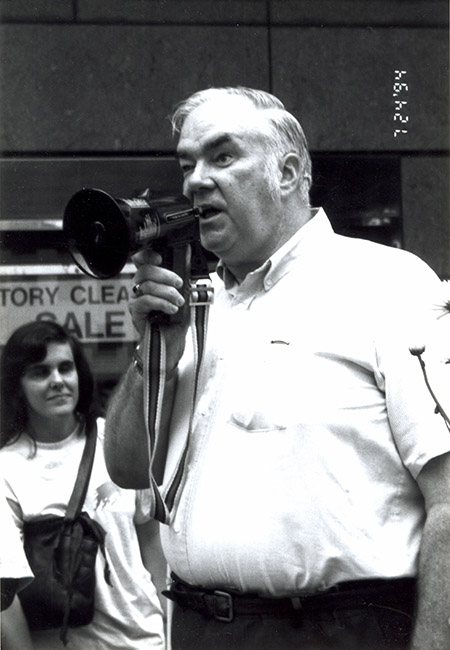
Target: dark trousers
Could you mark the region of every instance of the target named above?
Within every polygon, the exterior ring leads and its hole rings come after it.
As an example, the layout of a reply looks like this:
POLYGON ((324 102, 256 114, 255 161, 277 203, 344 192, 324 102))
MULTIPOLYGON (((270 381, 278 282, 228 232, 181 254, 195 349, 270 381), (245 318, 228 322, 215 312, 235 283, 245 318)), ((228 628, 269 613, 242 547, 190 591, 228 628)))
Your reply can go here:
POLYGON ((349 601, 348 593, 344 594, 345 602, 339 597, 333 596, 332 606, 312 611, 299 609, 294 612, 239 614, 230 621, 222 621, 202 611, 174 602, 172 625, 172 650, 405 650, 409 644, 413 625, 414 591, 408 583, 406 590, 400 589, 388 598, 355 597, 349 601))
POLYGON ((206 618, 203 614, 175 604, 172 625, 172 650, 349 650, 405 650, 408 646, 412 625, 412 616, 405 613, 379 608, 344 610, 338 613, 316 612, 313 617, 305 617, 300 614, 294 616, 254 615, 241 616, 228 623, 206 618))

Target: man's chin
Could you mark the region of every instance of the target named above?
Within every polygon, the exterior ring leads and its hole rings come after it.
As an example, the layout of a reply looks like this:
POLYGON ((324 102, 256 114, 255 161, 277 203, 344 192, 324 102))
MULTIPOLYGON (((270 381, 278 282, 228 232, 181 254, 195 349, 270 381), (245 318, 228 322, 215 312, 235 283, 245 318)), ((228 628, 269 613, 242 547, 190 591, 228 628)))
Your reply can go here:
POLYGON ((222 257, 222 254, 229 248, 226 244, 226 236, 224 229, 220 229, 201 224, 200 227, 200 233, 202 246, 208 251, 212 253, 218 257, 222 257))

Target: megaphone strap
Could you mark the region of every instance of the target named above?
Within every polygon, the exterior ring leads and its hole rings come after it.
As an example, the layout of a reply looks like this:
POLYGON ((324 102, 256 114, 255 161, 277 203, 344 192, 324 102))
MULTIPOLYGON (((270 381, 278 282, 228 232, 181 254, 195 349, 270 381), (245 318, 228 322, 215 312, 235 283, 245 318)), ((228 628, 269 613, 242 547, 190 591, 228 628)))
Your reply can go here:
POLYGON ((164 329, 157 320, 148 322, 145 332, 142 346, 143 352, 143 379, 144 413, 147 431, 148 451, 150 460, 149 469, 149 481, 153 496, 151 516, 161 522, 168 524, 182 480, 187 452, 189 447, 200 368, 206 341, 210 301, 202 301, 192 305, 190 309, 194 356, 194 376, 191 386, 190 412, 183 440, 180 445, 178 458, 171 475, 163 489, 161 485, 165 467, 166 455, 161 450, 167 450, 167 444, 161 440, 162 433, 160 427, 166 377, 166 343, 164 329))

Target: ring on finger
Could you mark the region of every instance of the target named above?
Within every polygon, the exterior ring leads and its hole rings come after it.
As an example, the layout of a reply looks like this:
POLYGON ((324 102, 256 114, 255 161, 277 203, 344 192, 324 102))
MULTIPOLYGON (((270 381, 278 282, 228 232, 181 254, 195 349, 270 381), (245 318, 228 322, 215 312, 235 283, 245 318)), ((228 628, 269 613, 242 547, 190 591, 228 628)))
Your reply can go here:
POLYGON ((138 297, 143 295, 141 288, 141 283, 137 283, 133 285, 132 290, 133 293, 135 297, 138 297))

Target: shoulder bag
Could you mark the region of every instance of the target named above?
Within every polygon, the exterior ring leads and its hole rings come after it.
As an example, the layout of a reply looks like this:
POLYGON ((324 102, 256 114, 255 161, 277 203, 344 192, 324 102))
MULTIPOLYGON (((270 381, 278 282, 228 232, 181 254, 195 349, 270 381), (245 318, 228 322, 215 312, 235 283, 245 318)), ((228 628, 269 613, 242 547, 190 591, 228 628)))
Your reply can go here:
POLYGON ((19 592, 19 597, 31 631, 61 627, 60 638, 66 645, 68 628, 86 625, 92 621, 94 614, 95 588, 96 581, 95 566, 97 553, 99 546, 105 558, 105 580, 110 584, 108 567, 105 556, 104 543, 105 532, 101 525, 93 520, 86 512, 82 512, 93 463, 97 438, 95 419, 86 434, 86 441, 74 488, 64 517, 60 516, 48 515, 24 522, 24 549, 35 578, 26 588, 19 592))

